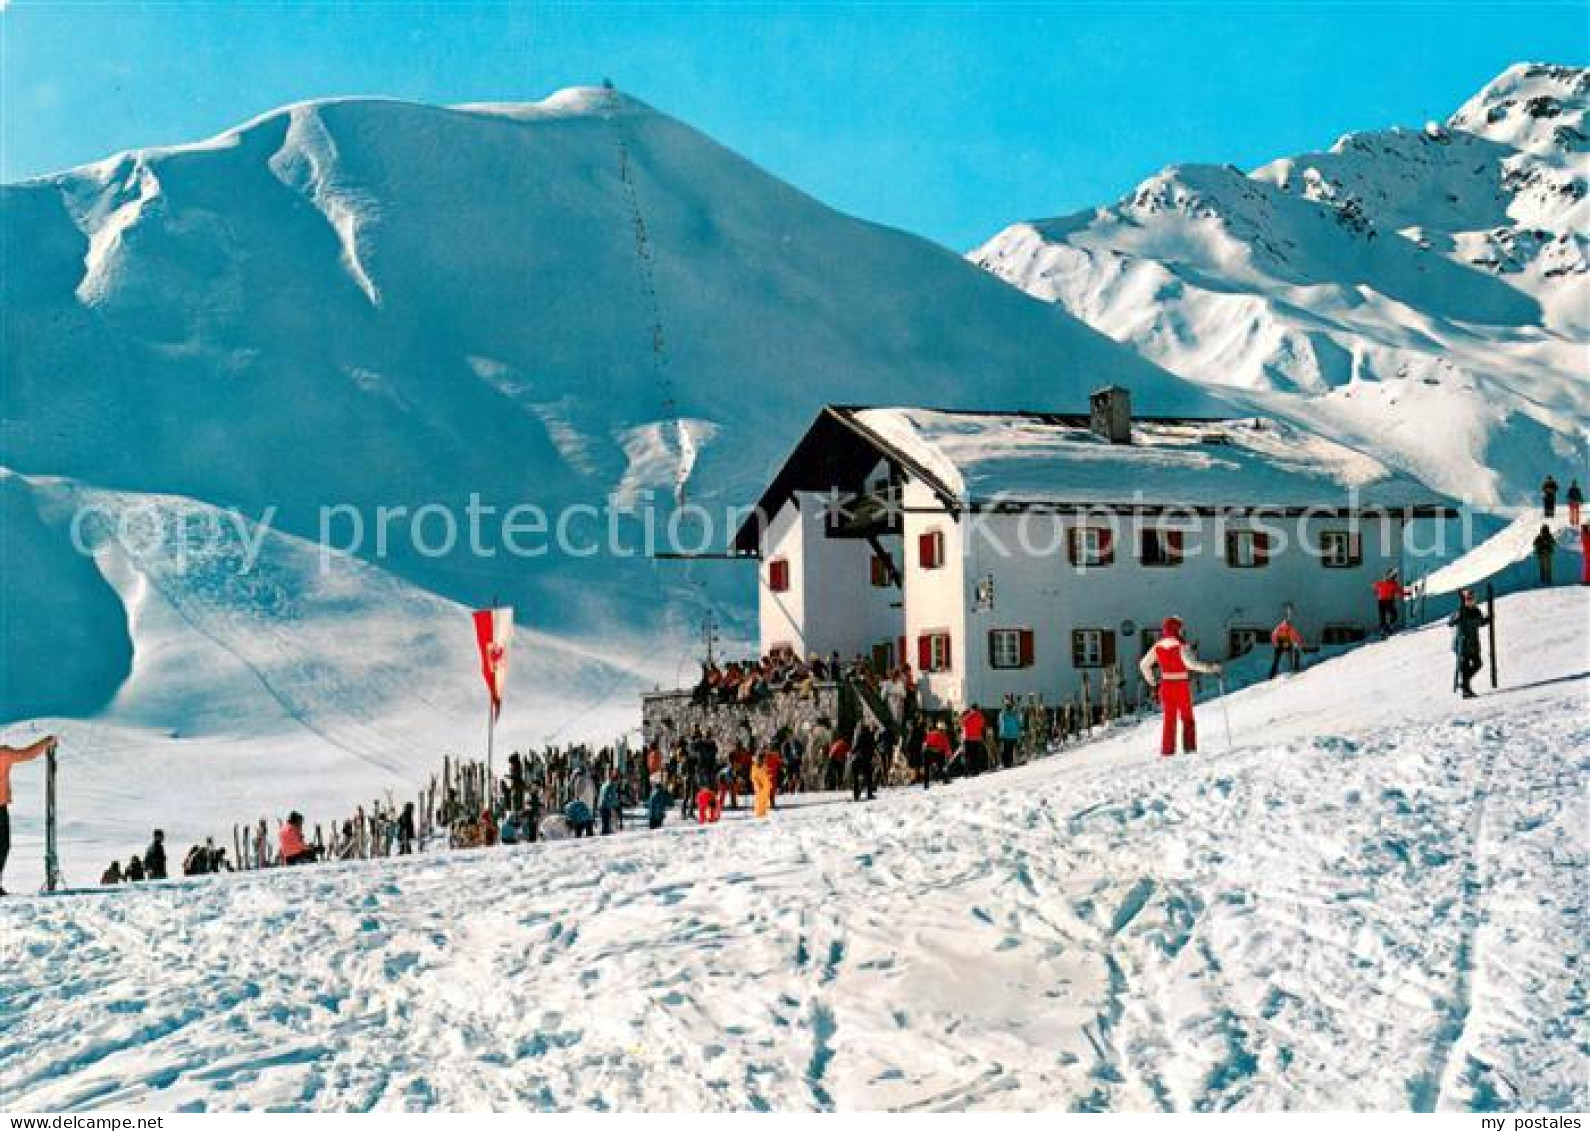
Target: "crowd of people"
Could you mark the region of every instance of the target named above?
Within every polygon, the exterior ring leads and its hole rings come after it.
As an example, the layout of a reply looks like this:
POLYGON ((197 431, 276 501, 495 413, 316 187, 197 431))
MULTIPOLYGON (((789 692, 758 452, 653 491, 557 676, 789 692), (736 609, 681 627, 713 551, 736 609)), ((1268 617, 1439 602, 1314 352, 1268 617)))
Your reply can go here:
POLYGON ((819 684, 849 680, 865 680, 876 689, 881 682, 901 680, 903 690, 912 685, 908 666, 891 669, 882 680, 871 662, 859 656, 845 662, 836 651, 825 658, 815 653, 804 659, 792 652, 780 650, 757 659, 731 661, 721 665, 711 660, 703 663, 700 677, 692 690, 692 701, 698 705, 725 704, 743 705, 761 703, 779 695, 792 694, 807 700, 815 698, 819 684))

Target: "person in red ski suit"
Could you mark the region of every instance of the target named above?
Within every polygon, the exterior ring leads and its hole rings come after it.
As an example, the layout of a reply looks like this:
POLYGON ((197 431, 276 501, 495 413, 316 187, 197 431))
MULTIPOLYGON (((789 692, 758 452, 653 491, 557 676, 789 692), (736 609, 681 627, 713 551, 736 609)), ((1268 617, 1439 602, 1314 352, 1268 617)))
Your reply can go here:
POLYGON ((1377 604, 1379 632, 1384 639, 1397 630, 1400 614, 1398 603, 1406 594, 1396 569, 1391 569, 1381 578, 1373 582, 1372 586, 1377 604))
POLYGON ((1141 676, 1149 686, 1158 689, 1163 711, 1162 757, 1174 756, 1176 748, 1177 722, 1181 723, 1182 747, 1185 753, 1196 752, 1196 730, 1192 704, 1190 677, 1193 672, 1220 674, 1220 665, 1201 662, 1192 647, 1183 638, 1183 621, 1173 616, 1165 619, 1162 625, 1162 637, 1145 655, 1140 663, 1141 676))

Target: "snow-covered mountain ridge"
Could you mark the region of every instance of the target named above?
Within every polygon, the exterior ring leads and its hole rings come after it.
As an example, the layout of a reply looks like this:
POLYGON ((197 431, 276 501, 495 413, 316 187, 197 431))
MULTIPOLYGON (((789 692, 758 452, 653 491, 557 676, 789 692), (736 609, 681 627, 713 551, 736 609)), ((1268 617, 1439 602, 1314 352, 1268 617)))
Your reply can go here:
MULTIPOLYGON (((110 508, 164 516, 234 507, 287 540, 319 538, 326 506, 350 506, 370 525, 377 509, 439 504, 460 515, 474 495, 499 515, 526 501, 554 516, 571 504, 655 505, 665 522, 679 491, 713 511, 750 500, 821 403, 870 401, 1082 407, 1088 390, 1107 378, 1132 386, 1144 407, 1197 411, 1209 397, 1052 307, 1019 294, 933 243, 836 213, 675 120, 613 90, 577 88, 537 104, 442 108, 374 98, 307 102, 272 111, 206 142, 122 153, 78 169, 0 188, 5 400, 0 426, 8 562, 0 609, 0 720, 91 710, 107 703, 129 671, 136 627, 105 578, 68 547, 59 486, 97 492, 110 508), (81 681, 48 680, 28 650, 68 621, 99 660, 81 681)), ((606 650, 615 639, 653 641, 630 654, 683 654, 709 601, 745 626, 749 576, 732 569, 550 554, 534 560, 424 551, 400 532, 378 561, 367 542, 352 553, 418 590, 462 604, 512 603, 529 626, 606 650)), ((638 545, 639 518, 620 517, 627 545, 638 545)))
POLYGON ((1583 466, 1590 407, 1585 384, 1590 362, 1590 70, 1520 63, 1489 84, 1444 123, 1344 136, 1325 152, 1278 160, 1247 174, 1228 166, 1171 166, 1114 205, 1057 219, 1013 225, 972 253, 972 260, 1030 293, 1054 302, 1172 371, 1210 386, 1239 389, 1276 412, 1382 456, 1449 494, 1485 506, 1517 504, 1529 497, 1546 471, 1583 466))

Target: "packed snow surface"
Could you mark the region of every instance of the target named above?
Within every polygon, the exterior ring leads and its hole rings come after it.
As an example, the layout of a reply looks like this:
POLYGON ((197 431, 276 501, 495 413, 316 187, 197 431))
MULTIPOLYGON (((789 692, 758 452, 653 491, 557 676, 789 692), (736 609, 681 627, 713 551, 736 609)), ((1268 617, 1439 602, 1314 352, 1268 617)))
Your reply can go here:
POLYGON ((575 842, 177 882, 99 893, 7 901, 1 908, 0 1095, 10 1110, 290 1108, 755 1108, 1586 1109, 1590 1024, 1586 1003, 1586 769, 1590 769, 1585 590, 1511 596, 1500 603, 1501 689, 1466 703, 1451 696, 1449 635, 1441 626, 1415 631, 1202 707, 1203 753, 1160 762, 1152 720, 1009 773, 858 805, 825 797, 771 818, 575 842))
POLYGON ((1113 444, 1085 427, 1034 415, 950 412, 910 408, 879 408, 856 411, 855 420, 933 475, 941 489, 957 500, 1116 504, 1135 501, 1192 506, 1411 506, 1441 502, 1435 492, 1369 456, 1280 421, 1260 418, 1201 422, 1134 421, 1130 444, 1113 444))

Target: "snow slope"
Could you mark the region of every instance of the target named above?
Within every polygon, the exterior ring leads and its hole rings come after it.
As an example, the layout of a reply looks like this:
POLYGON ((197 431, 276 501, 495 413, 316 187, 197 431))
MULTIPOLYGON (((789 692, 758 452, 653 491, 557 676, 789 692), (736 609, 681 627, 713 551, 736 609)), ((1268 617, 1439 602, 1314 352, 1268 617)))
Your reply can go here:
MULTIPOLYGON (((443 108, 371 99, 310 102, 277 110, 203 143, 122 153, 90 166, 0 189, 5 413, 0 418, 0 468, 128 493, 173 496, 240 510, 295 537, 316 537, 322 506, 350 503, 372 524, 375 507, 442 503, 461 513, 473 493, 498 514, 525 501, 547 509, 656 496, 666 520, 677 489, 713 508, 746 502, 823 402, 868 400, 1009 403, 1019 398, 1080 407, 1088 390, 1106 378, 1132 385, 1142 403, 1168 411, 1208 406, 1206 395, 1053 308, 1015 293, 928 241, 837 214, 674 120, 616 92, 579 89, 534 105, 443 108)), ((596 643, 625 627, 692 635, 701 602, 733 593, 729 613, 748 616, 744 579, 725 570, 686 571, 613 556, 482 560, 463 545, 433 557, 412 546, 402 522, 379 564, 423 590, 465 603, 512 602, 539 629, 596 643)), ((64 578, 99 638, 128 651, 123 628, 90 576, 64 578)), ((0 683, 0 719, 47 710, 30 688, 0 683)), ((81 683, 78 714, 105 703, 104 680, 81 683)), ((639 523, 622 517, 626 544, 638 544, 639 523)))
POLYGON ((1443 125, 1346 135, 1327 151, 1278 160, 1248 174, 1229 166, 1173 165, 1111 207, 1009 227, 970 255, 975 262, 1035 296, 1054 302, 1174 372, 1213 387, 1245 390, 1254 402, 1349 444, 1372 451, 1447 494, 1487 507, 1525 502, 1547 471, 1584 463, 1590 413, 1584 378, 1590 370, 1590 124, 1590 70, 1520 63, 1489 84, 1443 125))
POLYGON ((1550 529, 1556 544, 1553 563, 1554 578, 1558 584, 1578 584, 1583 564, 1580 533, 1561 516, 1548 523, 1538 510, 1531 509, 1465 554, 1419 580, 1418 591, 1434 596, 1448 594, 1489 581, 1502 588, 1521 588, 1539 583, 1534 544, 1543 525, 1550 529))
POLYGON ((1590 766, 1584 590, 1527 593, 1501 601, 1502 690, 1466 704, 1451 698, 1446 630, 1418 630, 1229 698, 1230 750, 1219 704, 1202 707, 1206 753, 1163 763, 1150 756, 1152 721, 1021 769, 942 790, 888 794, 873 805, 815 804, 752 822, 543 846, 185 882, 1 904, 0 1091, 10 1109, 431 1108, 767 1108, 1573 1109, 1589 1106, 1590 1020, 1586 1005, 1586 773, 1590 766))

